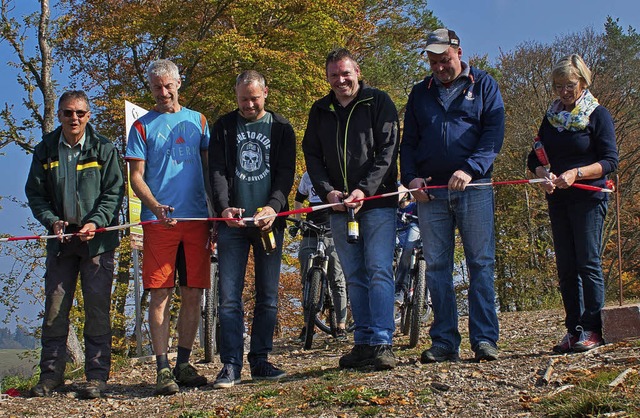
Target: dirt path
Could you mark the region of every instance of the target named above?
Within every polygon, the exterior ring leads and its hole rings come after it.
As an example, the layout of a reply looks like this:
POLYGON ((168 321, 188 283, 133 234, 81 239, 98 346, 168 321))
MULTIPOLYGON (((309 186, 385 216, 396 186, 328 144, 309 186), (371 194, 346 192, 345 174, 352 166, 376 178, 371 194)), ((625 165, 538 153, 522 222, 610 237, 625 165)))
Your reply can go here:
MULTIPOLYGON (((305 351, 291 338, 277 339, 271 360, 287 371, 288 377, 280 383, 252 383, 246 366, 243 372, 243 383, 227 390, 214 390, 211 385, 198 389, 186 390, 171 397, 154 397, 151 383, 155 381, 155 365, 151 363, 121 369, 113 373, 106 397, 92 401, 76 400, 73 382, 63 391, 48 399, 13 398, 0 401, 0 417, 27 416, 72 417, 117 417, 300 416, 346 417, 359 416, 434 416, 485 417, 542 416, 540 402, 583 377, 608 367, 613 376, 628 368, 640 369, 640 345, 637 341, 605 346, 585 354, 551 356, 550 348, 563 333, 561 311, 545 311, 501 314, 501 359, 496 362, 474 364, 466 336, 466 319, 461 320, 460 328, 463 336, 462 362, 422 365, 418 360, 420 353, 429 343, 425 327, 419 348, 406 349, 407 337, 397 337, 395 353, 400 363, 396 369, 388 372, 338 370, 337 365, 339 356, 350 348, 350 343, 339 343, 325 336, 317 336, 313 350, 305 351)), ((212 381, 221 367, 217 361, 209 364, 197 364, 198 369, 212 381)))

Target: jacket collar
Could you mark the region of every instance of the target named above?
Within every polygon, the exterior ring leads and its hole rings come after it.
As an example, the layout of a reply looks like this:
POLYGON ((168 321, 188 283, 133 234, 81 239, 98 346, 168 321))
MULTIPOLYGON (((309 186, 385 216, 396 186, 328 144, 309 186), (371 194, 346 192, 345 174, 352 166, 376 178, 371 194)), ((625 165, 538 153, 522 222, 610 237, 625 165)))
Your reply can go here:
MULTIPOLYGON (((362 81, 359 81, 359 89, 356 98, 349 104, 373 97, 373 90, 366 84, 362 81)), ((317 103, 319 107, 325 110, 332 111, 333 103, 336 103, 335 94, 332 89, 327 95, 320 99, 319 99, 317 103)))
MULTIPOLYGON (((53 150, 57 150, 58 145, 60 138, 62 134, 62 126, 58 126, 55 130, 47 134, 43 137, 43 141, 46 145, 48 149, 53 150)), ((95 131, 91 124, 87 123, 85 130, 85 142, 82 148, 83 150, 91 147, 95 144, 97 140, 95 131)))

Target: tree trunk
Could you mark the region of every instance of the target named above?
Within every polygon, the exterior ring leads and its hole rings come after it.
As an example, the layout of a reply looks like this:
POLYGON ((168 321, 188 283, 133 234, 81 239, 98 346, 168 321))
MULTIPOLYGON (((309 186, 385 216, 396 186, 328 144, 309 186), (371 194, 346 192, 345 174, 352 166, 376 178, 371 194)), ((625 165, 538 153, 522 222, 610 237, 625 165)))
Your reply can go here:
POLYGON ((67 353, 68 361, 75 365, 79 365, 84 363, 85 359, 84 352, 83 348, 79 340, 77 335, 77 331, 76 327, 72 324, 70 324, 69 329, 69 334, 67 340, 67 353))

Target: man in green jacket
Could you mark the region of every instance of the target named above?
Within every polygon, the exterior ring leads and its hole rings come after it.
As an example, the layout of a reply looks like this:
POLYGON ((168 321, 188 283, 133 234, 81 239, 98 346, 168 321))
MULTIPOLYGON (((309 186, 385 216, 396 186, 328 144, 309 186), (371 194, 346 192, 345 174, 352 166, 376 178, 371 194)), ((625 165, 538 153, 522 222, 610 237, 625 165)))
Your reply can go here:
POLYGON ((45 136, 35 148, 25 191, 33 215, 51 234, 60 236, 47 242, 45 285, 45 307, 41 339, 40 380, 31 390, 31 395, 37 397, 49 396, 53 390, 63 384, 67 338, 69 329, 69 314, 73 301, 78 275, 80 274, 85 310, 84 340, 85 344, 85 372, 87 383, 79 395, 85 398, 97 398, 105 388, 109 375, 111 359, 111 341, 110 306, 115 250, 119 243, 118 231, 101 232, 95 233, 96 229, 117 224, 124 191, 124 183, 116 148, 108 139, 96 133, 88 122, 91 115, 88 98, 83 91, 68 91, 61 96, 58 103, 58 116, 61 126, 45 136))

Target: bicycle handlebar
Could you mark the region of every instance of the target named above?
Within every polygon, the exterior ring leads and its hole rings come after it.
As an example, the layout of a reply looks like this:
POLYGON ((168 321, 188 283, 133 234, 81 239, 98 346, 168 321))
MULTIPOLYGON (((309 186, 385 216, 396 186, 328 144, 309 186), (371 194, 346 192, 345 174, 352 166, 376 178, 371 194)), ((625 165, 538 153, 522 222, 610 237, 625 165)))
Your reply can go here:
POLYGON ((323 225, 317 225, 311 221, 301 219, 297 219, 292 217, 285 217, 286 220, 293 223, 296 227, 300 228, 303 232, 307 231, 311 231, 316 233, 321 236, 325 235, 329 232, 329 228, 323 225))

